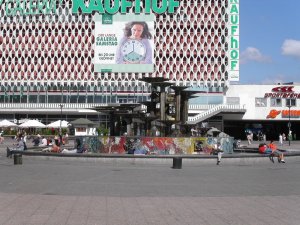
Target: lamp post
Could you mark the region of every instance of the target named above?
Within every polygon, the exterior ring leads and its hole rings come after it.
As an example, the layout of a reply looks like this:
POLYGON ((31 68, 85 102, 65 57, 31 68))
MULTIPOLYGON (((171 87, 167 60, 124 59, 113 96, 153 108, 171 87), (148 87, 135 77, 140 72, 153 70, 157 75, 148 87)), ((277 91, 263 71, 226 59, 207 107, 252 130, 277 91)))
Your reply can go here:
POLYGON ((291 135, 291 129, 290 114, 290 108, 293 106, 290 104, 286 106, 289 108, 289 116, 288 129, 288 133, 289 145, 290 147, 291 135))
POLYGON ((60 146, 62 143, 62 112, 63 104, 58 105, 60 106, 61 113, 60 124, 59 136, 60 138, 60 146))

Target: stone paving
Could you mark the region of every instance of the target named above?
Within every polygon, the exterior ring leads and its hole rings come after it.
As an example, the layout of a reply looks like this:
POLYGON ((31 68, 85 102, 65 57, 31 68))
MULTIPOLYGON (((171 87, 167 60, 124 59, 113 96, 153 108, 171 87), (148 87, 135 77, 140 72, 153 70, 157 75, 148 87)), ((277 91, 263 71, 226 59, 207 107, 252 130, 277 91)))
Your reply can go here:
MULTIPOLYGON (((253 159, 224 159, 219 167, 215 165, 216 160, 194 160, 190 163, 183 162, 183 169, 171 169, 171 160, 151 161, 154 163, 144 163, 137 160, 117 160, 113 159, 97 160, 62 159, 23 157, 23 165, 13 165, 13 160, 5 157, 5 147, 10 144, 8 140, 0 148, 0 225, 132 225, 239 225, 298 225, 300 220, 300 156, 288 157, 286 164, 272 163, 267 158, 253 159)), ((300 148, 300 142, 292 142, 291 146, 284 144, 285 150, 296 151, 300 148)), ((252 145, 257 146, 258 142, 252 145)))

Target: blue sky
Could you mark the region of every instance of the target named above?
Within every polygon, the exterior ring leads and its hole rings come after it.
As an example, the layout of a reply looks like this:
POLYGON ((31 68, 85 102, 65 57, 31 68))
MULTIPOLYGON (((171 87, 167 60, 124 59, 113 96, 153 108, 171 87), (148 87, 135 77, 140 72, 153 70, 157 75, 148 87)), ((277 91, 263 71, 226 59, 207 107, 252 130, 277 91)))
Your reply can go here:
POLYGON ((240 0, 240 83, 243 84, 271 84, 281 82, 300 82, 300 0, 240 0))

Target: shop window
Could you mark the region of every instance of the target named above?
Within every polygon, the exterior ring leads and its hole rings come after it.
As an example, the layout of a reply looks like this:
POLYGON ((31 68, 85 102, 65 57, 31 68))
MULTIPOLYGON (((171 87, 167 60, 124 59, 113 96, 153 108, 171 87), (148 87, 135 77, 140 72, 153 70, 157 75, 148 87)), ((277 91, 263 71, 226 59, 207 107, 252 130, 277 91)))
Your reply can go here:
POLYGON ((286 99, 286 104, 287 108, 289 106, 296 106, 296 99, 286 99))
POLYGON ((281 107, 282 105, 282 99, 278 98, 271 98, 271 102, 270 106, 273 107, 281 107))
POLYGON ((267 105, 267 99, 265 98, 255 98, 255 106, 258 107, 266 107, 267 105))

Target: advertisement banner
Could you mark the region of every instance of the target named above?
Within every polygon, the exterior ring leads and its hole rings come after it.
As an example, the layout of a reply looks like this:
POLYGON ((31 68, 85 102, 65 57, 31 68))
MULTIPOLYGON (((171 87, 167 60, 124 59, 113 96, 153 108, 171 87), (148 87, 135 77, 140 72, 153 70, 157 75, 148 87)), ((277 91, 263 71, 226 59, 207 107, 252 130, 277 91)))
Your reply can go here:
POLYGON ((139 14, 138 15, 132 14, 115 14, 117 15, 104 14, 104 15, 95 15, 95 44, 94 48, 95 52, 94 67, 95 72, 154 72, 154 24, 155 16, 152 14, 147 15, 139 14))

